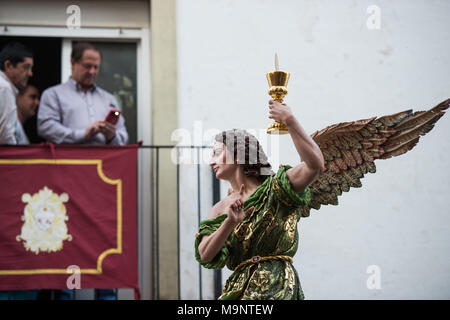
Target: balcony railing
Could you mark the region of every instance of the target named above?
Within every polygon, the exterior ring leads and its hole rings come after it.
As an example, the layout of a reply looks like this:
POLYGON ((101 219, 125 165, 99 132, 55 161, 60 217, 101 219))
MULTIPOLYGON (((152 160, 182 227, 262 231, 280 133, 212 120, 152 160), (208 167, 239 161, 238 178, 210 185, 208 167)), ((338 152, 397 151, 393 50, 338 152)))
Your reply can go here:
MULTIPOLYGON (((185 149, 190 149, 195 156, 193 158, 197 159, 195 164, 196 168, 197 218, 198 227, 200 224, 202 214, 201 205, 201 200, 200 196, 202 191, 201 176, 201 160, 200 151, 204 149, 210 149, 210 146, 172 146, 168 145, 152 146, 144 145, 140 148, 149 149, 156 154, 151 156, 154 161, 154 166, 152 182, 155 190, 152 213, 152 218, 154 229, 155 238, 154 263, 155 276, 154 281, 154 295, 155 299, 160 299, 160 237, 159 230, 160 208, 159 203, 160 167, 160 156, 161 150, 176 150, 176 159, 180 160, 180 150, 185 149)), ((180 255, 180 195, 181 191, 180 174, 181 165, 179 160, 176 164, 177 206, 177 279, 178 299, 181 299, 181 271, 182 263, 180 255)), ((212 192, 212 201, 211 206, 220 200, 220 184, 211 168, 212 192)), ((222 286, 222 275, 221 270, 214 270, 214 298, 220 297, 222 286)), ((201 267, 199 263, 198 268, 198 284, 199 299, 203 300, 203 283, 201 267)), ((192 243, 195 241, 192 238, 192 243)))

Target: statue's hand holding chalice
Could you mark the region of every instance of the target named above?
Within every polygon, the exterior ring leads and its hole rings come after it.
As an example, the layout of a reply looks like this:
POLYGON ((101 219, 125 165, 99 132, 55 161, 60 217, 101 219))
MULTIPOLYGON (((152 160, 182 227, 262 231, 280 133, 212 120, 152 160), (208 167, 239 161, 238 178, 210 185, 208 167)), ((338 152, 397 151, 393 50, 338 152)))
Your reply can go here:
POLYGON ((270 100, 269 101, 269 112, 270 114, 269 118, 274 120, 278 122, 285 123, 293 116, 291 108, 284 103, 281 103, 272 99, 270 100))
MULTIPOLYGON (((290 72, 279 71, 278 57, 279 56, 275 55, 275 71, 266 74, 269 86, 269 95, 273 98, 273 102, 278 102, 277 106, 287 106, 283 102, 284 98, 288 92, 287 88, 287 84, 290 76, 290 72)), ((267 134, 288 134, 288 129, 284 121, 281 121, 274 117, 275 122, 270 125, 267 130, 267 134)), ((277 115, 281 115, 278 112, 277 115)))

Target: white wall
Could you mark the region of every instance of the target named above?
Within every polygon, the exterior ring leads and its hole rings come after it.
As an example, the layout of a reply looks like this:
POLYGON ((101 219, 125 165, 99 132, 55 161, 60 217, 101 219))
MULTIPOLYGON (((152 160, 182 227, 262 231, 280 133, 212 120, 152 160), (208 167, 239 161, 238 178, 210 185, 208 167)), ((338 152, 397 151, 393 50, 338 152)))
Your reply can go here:
MULTIPOLYGON (((178 0, 179 127, 193 131, 195 121, 201 121, 204 130, 238 128, 264 130, 270 123, 267 110, 268 88, 265 73, 274 70, 273 59, 275 51, 279 55, 281 69, 292 73, 286 100, 307 132, 311 133, 330 124, 395 113, 406 109, 425 110, 450 97, 450 41, 450 1, 376 1, 222 0, 178 0), (369 16, 365 9, 376 4, 381 10, 381 29, 369 30, 365 24, 369 16)), ((340 204, 336 207, 323 207, 318 211, 312 210, 311 217, 299 221, 300 247, 294 261, 307 299, 450 299, 450 240, 450 217, 447 204, 450 187, 450 174, 447 166, 450 149, 450 115, 445 115, 427 136, 422 137, 417 147, 406 155, 385 161, 376 161, 377 173, 368 175, 362 180, 363 188, 355 189, 339 198, 340 204), (378 265, 381 271, 381 289, 369 290, 366 283, 369 276, 366 272, 369 265, 378 265)), ((186 209, 181 213, 185 226, 183 230, 182 290, 184 298, 196 298, 197 291, 188 272, 199 268, 191 258, 196 222, 196 210, 186 209)), ((289 136, 280 136, 280 160, 274 159, 272 165, 298 163, 298 157, 289 136)), ((196 206, 195 193, 186 198, 180 207, 196 206)), ((202 214, 206 216, 211 198, 204 200, 202 214)), ((189 170, 187 165, 183 170, 186 177, 193 177, 189 170)), ((186 178, 182 190, 194 182, 186 178)), ((225 193, 227 187, 224 183, 221 190, 225 193)))

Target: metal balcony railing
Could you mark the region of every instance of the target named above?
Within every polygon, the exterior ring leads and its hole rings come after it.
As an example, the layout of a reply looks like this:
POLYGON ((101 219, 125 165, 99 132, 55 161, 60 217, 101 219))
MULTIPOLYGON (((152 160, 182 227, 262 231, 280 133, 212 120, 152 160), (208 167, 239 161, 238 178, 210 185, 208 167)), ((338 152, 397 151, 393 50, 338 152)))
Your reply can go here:
MULTIPOLYGON (((155 274, 154 283, 154 295, 155 299, 160 299, 160 267, 159 260, 160 256, 159 229, 159 219, 160 215, 159 208, 160 159, 160 149, 176 149, 177 159, 179 159, 180 149, 190 149, 196 153, 196 159, 200 159, 200 150, 213 147, 207 146, 172 146, 168 145, 152 146, 147 146, 143 145, 141 148, 152 150, 155 154, 153 159, 155 159, 152 182, 155 189, 154 205, 152 209, 152 216, 154 223, 155 242, 154 259, 155 274)), ((178 299, 181 299, 181 277, 180 272, 181 268, 180 249, 180 185, 180 164, 178 160, 176 166, 177 176, 176 180, 177 188, 177 267, 178 299)), ((202 213, 200 195, 202 191, 202 186, 200 180, 200 161, 197 161, 196 167, 197 211, 197 222, 199 227, 202 213)), ((212 190, 212 206, 220 200, 220 184, 211 168, 212 190)), ((216 299, 220 296, 222 287, 222 275, 221 270, 214 270, 214 295, 216 299)), ((203 300, 202 279, 201 267, 199 263, 198 268, 198 277, 199 281, 198 285, 199 299, 203 300)))

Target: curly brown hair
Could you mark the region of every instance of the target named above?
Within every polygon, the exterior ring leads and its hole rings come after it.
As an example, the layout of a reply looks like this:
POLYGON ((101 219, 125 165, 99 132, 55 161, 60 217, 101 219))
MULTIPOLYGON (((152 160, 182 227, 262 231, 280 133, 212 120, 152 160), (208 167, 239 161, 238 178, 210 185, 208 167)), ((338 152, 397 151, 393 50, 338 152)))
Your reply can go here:
POLYGON ((259 181, 263 182, 267 176, 273 175, 274 173, 265 153, 258 140, 253 135, 242 129, 230 129, 232 130, 227 130, 220 133, 215 136, 215 141, 225 144, 228 151, 233 154, 233 161, 237 160, 236 163, 243 165, 244 174, 248 176, 256 177, 259 181))

